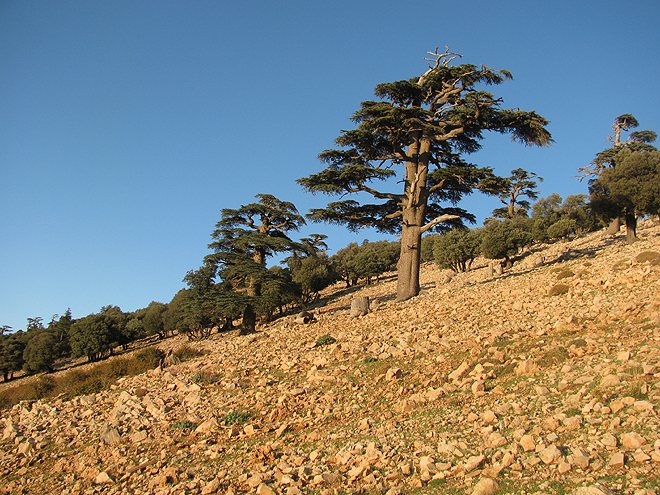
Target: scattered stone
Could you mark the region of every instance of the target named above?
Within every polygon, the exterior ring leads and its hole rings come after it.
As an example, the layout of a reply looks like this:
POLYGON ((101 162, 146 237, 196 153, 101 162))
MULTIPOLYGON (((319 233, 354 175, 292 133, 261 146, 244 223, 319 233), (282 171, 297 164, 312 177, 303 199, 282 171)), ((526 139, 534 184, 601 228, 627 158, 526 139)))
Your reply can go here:
POLYGON ((473 488, 472 495, 490 495, 496 492, 499 487, 498 483, 494 479, 488 478, 481 478, 475 485, 473 488))

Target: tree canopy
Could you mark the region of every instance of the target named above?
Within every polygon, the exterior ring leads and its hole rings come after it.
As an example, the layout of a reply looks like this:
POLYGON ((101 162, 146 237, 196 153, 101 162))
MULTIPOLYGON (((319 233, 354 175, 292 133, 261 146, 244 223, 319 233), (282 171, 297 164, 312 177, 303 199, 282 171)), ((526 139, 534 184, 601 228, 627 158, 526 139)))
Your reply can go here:
MULTIPOLYGON (((342 131, 336 142, 342 149, 328 149, 318 156, 326 167, 323 171, 297 180, 306 191, 338 195, 368 193, 376 202, 361 204, 352 198, 329 203, 326 208, 312 210, 308 216, 312 220, 344 224, 353 230, 366 226, 390 233, 401 233, 401 250, 398 267, 397 300, 404 300, 418 294, 421 237, 423 233, 433 229, 442 230, 462 224, 462 220, 474 221, 473 215, 455 206, 459 200, 479 186, 481 181, 492 174, 491 170, 464 161, 461 155, 479 150, 484 130, 511 135, 512 139, 527 145, 548 145, 553 141, 546 127, 548 121, 533 111, 502 108, 500 99, 478 87, 485 85, 496 85, 513 78, 508 71, 468 64, 451 65, 460 55, 448 52, 441 53, 437 51, 431 53, 429 68, 423 75, 411 79, 376 85, 375 92, 378 101, 364 101, 351 119, 357 125, 355 129, 342 131), (383 181, 397 176, 397 170, 403 173, 404 192, 392 192, 375 188, 372 182, 383 181)), ((494 192, 483 186, 485 192, 494 192)))

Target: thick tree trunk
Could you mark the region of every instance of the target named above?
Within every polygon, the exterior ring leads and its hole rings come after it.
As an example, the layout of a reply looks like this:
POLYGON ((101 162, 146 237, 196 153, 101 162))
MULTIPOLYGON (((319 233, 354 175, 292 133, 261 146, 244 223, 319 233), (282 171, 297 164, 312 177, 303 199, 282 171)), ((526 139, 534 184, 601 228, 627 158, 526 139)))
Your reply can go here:
POLYGON ((625 217, 626 227, 626 233, 627 243, 631 244, 637 241, 636 230, 637 222, 637 218, 634 212, 632 213, 626 213, 625 217))
POLYGON ((397 265, 397 301, 403 301, 418 295, 420 290, 419 277, 421 246, 421 229, 419 225, 407 225, 404 223, 401 240, 400 258, 397 265))
POLYGON ((245 309, 243 313, 241 329, 238 335, 245 335, 256 332, 256 314, 252 306, 248 305, 245 309))
POLYGON ((613 235, 617 234, 620 230, 620 228, 621 224, 619 216, 611 221, 607 229, 605 234, 608 235, 613 235))

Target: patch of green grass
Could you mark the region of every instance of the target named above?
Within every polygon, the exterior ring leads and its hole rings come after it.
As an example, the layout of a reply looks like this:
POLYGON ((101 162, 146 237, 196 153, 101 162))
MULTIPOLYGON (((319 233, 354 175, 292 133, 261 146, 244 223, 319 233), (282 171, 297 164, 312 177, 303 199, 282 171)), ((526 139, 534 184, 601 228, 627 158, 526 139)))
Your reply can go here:
POLYGON ((226 426, 230 426, 236 424, 241 424, 246 422, 252 417, 252 413, 243 411, 232 411, 224 416, 222 419, 223 424, 226 426))
POLYGON ((178 358, 181 361, 186 361, 198 357, 202 356, 206 354, 204 351, 194 348, 186 344, 185 344, 180 347, 174 352, 174 356, 178 358))
POLYGON ((173 429, 174 428, 181 429, 192 429, 197 427, 197 424, 188 420, 179 420, 172 424, 173 429))
POLYGON ((330 345, 336 342, 336 339, 329 335, 330 334, 326 334, 321 336, 317 339, 316 346, 323 346, 330 345))

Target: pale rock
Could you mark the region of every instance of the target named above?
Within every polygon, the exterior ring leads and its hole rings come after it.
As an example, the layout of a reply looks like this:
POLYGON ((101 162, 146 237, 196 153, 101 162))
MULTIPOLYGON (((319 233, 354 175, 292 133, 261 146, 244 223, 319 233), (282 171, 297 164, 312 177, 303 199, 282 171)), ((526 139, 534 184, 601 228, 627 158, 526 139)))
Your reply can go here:
POLYGON ((633 406, 634 410, 637 412, 641 412, 652 411, 654 407, 654 406, 651 402, 647 401, 636 401, 633 406))
POLYGON ((429 456, 424 456, 420 458, 419 464, 420 466, 420 471, 423 473, 434 474, 438 471, 435 465, 435 461, 433 457, 429 456))
POLYGON ((618 452, 613 454, 610 458, 609 465, 609 467, 614 468, 619 468, 624 466, 625 462, 625 456, 622 452, 618 452))
POLYGON ((634 453, 633 458, 634 458, 636 462, 641 463, 647 462, 647 461, 651 460, 651 457, 640 449, 640 450, 634 453))
POLYGON ((482 418, 485 422, 490 423, 495 423, 499 420, 498 419, 497 415, 491 410, 487 410, 482 414, 482 418))
POLYGON ((397 380, 403 377, 403 372, 401 369, 397 368, 389 368, 386 373, 384 378, 388 381, 392 381, 397 380))
POLYGON ((27 440, 18 444, 18 454, 23 456, 28 457, 34 449, 36 443, 32 438, 28 438, 27 440))
POLYGON ((601 379, 600 386, 604 388, 617 386, 621 384, 621 380, 619 376, 617 375, 612 374, 608 374, 601 379))
POLYGON ((102 472, 101 472, 95 477, 94 482, 96 484, 109 484, 114 483, 115 479, 115 477, 108 473, 104 471, 102 472))
POLYGON ((486 441, 486 446, 491 448, 495 448, 500 447, 508 443, 506 439, 503 435, 498 432, 494 432, 489 435, 486 441))
POLYGON ((100 434, 100 439, 104 442, 109 445, 114 445, 121 442, 121 438, 118 430, 107 424, 102 427, 100 434))
POLYGON ((593 485, 586 487, 581 487, 576 490, 572 495, 616 495, 616 492, 599 483, 593 485))
POLYGON ((624 449, 629 450, 636 450, 640 448, 645 443, 645 439, 642 436, 635 432, 630 432, 622 435, 621 438, 621 443, 624 449))
POLYGON ((474 395, 476 395, 485 391, 485 381, 483 380, 477 380, 473 382, 471 386, 471 390, 474 395))
POLYGON ((472 495, 490 495, 496 492, 499 487, 498 483, 493 479, 484 477, 477 482, 473 488, 472 495))
POLYGON ((624 403, 619 400, 615 400, 610 402, 609 406, 612 412, 612 413, 616 414, 617 413, 625 407, 624 403))
POLYGON ((560 475, 563 475, 567 473, 571 470, 571 464, 567 462, 563 461, 561 462, 560 462, 557 469, 560 475))
POLYGON ((527 452, 536 450, 536 443, 532 435, 527 434, 522 436, 519 442, 520 446, 527 452))
POLYGON ((221 479, 216 478, 205 484, 201 491, 201 495, 209 495, 217 492, 221 485, 220 480, 221 479))
POLYGON ((520 361, 514 371, 516 375, 524 375, 531 374, 538 370, 538 367, 534 360, 530 359, 525 359, 527 360, 520 361))
POLYGON ((465 472, 470 472, 480 467, 484 463, 486 459, 484 455, 476 455, 468 458, 464 466, 465 472))
POLYGON ((259 495, 277 495, 275 491, 269 486, 266 484, 262 483, 257 487, 256 494, 259 495))
POLYGON ((470 364, 466 361, 464 361, 458 368, 448 375, 449 380, 453 381, 457 381, 461 379, 465 373, 469 370, 470 366, 470 364))
POLYGON ((610 433, 606 433, 600 440, 602 444, 608 447, 614 448, 618 446, 618 441, 615 436, 610 433))
POLYGON ((540 459, 547 465, 555 463, 562 458, 562 452, 553 444, 540 451, 539 454, 540 459))
POLYGON ((217 421, 213 416, 198 425, 195 430, 195 434, 196 433, 206 434, 216 432, 220 429, 219 428, 217 421))
POLYGON ((130 438, 133 443, 138 443, 143 441, 147 439, 148 437, 148 433, 144 430, 140 430, 135 432, 130 435, 130 438))
POLYGON ((623 350, 625 351, 619 351, 616 356, 617 361, 626 362, 630 359, 631 355, 632 354, 628 351, 623 350))

